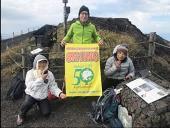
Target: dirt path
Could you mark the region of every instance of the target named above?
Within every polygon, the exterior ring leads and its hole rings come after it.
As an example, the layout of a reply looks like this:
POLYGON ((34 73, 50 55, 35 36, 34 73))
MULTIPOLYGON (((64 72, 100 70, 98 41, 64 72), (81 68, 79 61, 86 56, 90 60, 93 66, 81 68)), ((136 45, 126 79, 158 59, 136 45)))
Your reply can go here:
MULTIPOLYGON (((91 103, 92 101, 97 99, 97 97, 75 97, 73 98, 67 98, 66 100, 62 101, 56 100, 51 102, 52 113, 51 114, 49 118, 45 118, 41 116, 41 114, 36 107, 34 107, 28 112, 27 119, 21 127, 93 127, 91 128, 98 127, 102 127, 98 125, 97 125, 93 122, 92 122, 88 116, 88 112, 92 111, 91 110, 91 103)), ((1 127, 16 127, 16 116, 18 113, 24 98, 21 99, 14 102, 7 100, 5 100, 6 93, 9 88, 9 82, 5 81, 1 81, 1 127)))

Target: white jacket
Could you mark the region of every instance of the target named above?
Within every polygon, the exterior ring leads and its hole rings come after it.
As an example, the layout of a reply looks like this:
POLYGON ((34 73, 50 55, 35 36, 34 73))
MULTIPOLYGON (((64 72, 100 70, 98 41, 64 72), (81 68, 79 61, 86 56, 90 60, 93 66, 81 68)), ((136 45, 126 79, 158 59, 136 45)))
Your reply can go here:
POLYGON ((40 60, 47 60, 44 56, 40 55, 37 55, 35 59, 34 58, 34 62, 33 66, 34 65, 33 69, 32 69, 27 72, 25 82, 26 86, 25 93, 29 95, 38 100, 41 100, 47 98, 48 94, 48 90, 50 90, 50 92, 54 95, 58 97, 61 92, 62 92, 58 87, 53 74, 52 72, 48 70, 48 74, 47 79, 48 79, 48 83, 44 83, 44 80, 41 78, 37 78, 35 75, 34 71, 36 70, 35 66, 39 59, 40 60))

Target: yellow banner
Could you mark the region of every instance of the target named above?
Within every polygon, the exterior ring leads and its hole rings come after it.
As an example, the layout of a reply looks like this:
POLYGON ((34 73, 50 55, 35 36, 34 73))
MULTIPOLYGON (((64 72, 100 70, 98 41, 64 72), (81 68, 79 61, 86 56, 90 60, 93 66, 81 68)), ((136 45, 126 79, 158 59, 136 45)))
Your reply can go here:
POLYGON ((71 96, 101 96, 102 94, 101 78, 100 65, 100 61, 99 48, 98 44, 67 44, 65 48, 65 70, 66 90, 66 94, 68 97, 71 96))

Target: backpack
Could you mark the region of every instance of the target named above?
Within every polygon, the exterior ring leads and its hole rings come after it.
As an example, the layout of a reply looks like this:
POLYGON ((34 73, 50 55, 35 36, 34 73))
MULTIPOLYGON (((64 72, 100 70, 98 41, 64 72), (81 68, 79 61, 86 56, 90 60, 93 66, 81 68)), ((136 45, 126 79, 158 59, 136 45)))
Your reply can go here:
POLYGON ((6 96, 6 99, 9 99, 14 101, 15 100, 22 98, 25 92, 24 93, 25 87, 25 82, 18 73, 16 76, 15 75, 11 82, 11 84, 6 96))
POLYGON ((93 111, 91 115, 93 121, 98 124, 102 124, 106 125, 104 124, 111 125, 109 126, 113 128, 116 127, 123 128, 123 126, 121 122, 118 118, 118 106, 120 101, 119 100, 114 90, 114 88, 110 88, 106 89, 103 93, 103 95, 98 98, 97 102, 94 102, 92 103, 93 111))

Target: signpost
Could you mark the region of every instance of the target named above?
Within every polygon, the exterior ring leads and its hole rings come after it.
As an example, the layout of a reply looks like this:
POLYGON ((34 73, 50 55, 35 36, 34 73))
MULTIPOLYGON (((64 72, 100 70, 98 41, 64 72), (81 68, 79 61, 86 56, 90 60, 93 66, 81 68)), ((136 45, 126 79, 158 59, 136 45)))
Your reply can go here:
POLYGON ((167 90, 157 84, 150 80, 146 78, 145 79, 141 78, 139 78, 126 84, 130 89, 131 89, 138 95, 146 102, 149 104, 162 98, 168 95, 168 94, 167 90))
POLYGON ((64 29, 64 35, 66 35, 67 31, 67 22, 68 16, 70 12, 70 7, 65 5, 68 3, 68 0, 63 0, 64 6, 64 25, 63 23, 64 29))

